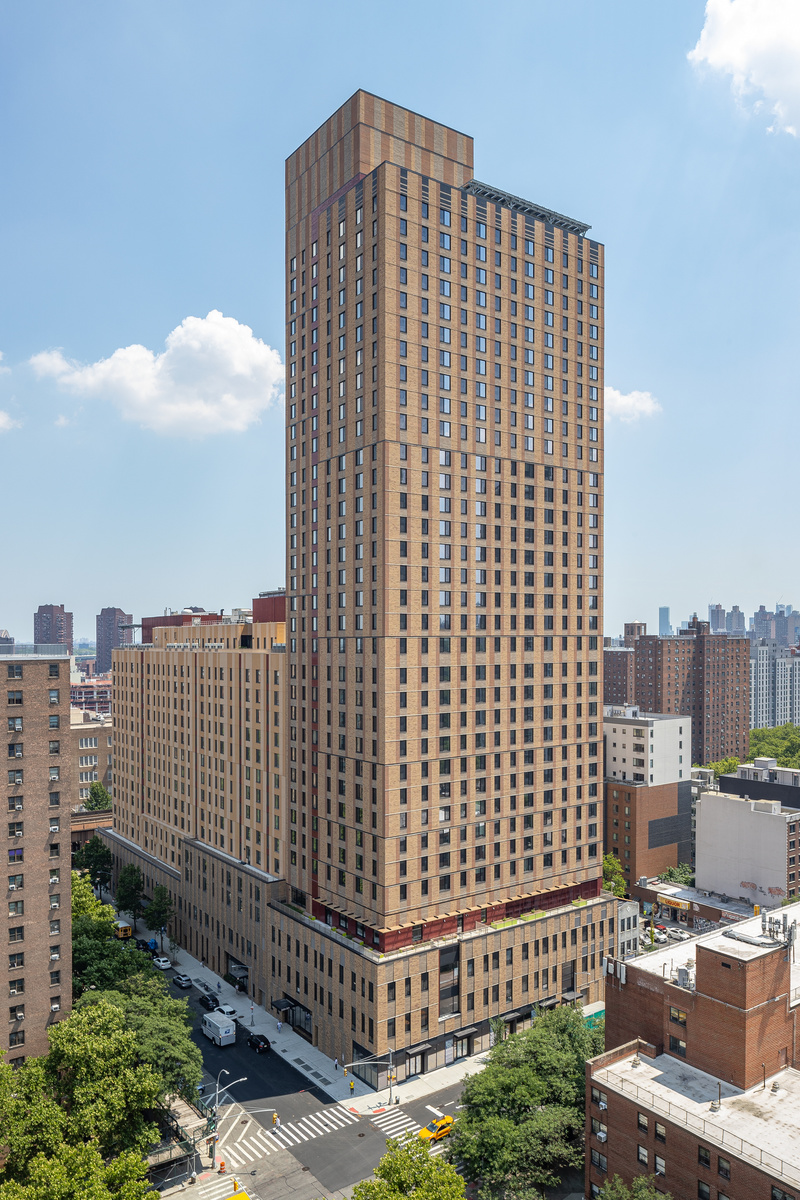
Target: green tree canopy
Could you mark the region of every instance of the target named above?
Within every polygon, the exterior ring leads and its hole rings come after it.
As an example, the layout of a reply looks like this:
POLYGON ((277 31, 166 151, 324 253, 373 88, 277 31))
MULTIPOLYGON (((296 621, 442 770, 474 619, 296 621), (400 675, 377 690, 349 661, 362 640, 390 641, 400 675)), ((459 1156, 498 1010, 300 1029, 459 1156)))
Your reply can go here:
POLYGON ((800 728, 789 723, 779 727, 754 729, 750 731, 749 748, 749 762, 756 757, 771 757, 776 759, 779 766, 793 768, 800 767, 800 728))
POLYGON ((548 1187, 555 1186, 565 1168, 580 1166, 583 1160, 582 1138, 586 1059, 602 1051, 603 1029, 588 1029, 578 1008, 564 1006, 539 1014, 531 1028, 494 1045, 487 1065, 479 1075, 468 1077, 462 1095, 462 1104, 448 1153, 464 1164, 468 1178, 482 1181, 483 1195, 497 1200, 531 1200, 548 1187))
POLYGON ((0 1200, 140 1200, 158 1195, 145 1180, 147 1167, 140 1155, 126 1151, 107 1164, 94 1144, 85 1144, 74 1146, 61 1143, 52 1154, 40 1153, 31 1161, 24 1183, 14 1180, 0 1181, 0 1200))
POLYGON ((669 867, 666 871, 659 875, 660 880, 674 883, 688 887, 693 887, 695 883, 695 873, 690 864, 683 863, 673 867, 669 867))
POLYGON ((84 804, 84 808, 90 811, 107 811, 112 809, 112 797, 102 783, 97 781, 91 784, 89 791, 89 795, 84 804))
POLYGON ((605 1184, 600 1193, 601 1200, 672 1200, 671 1193, 660 1191, 657 1186, 656 1176, 650 1175, 637 1175, 632 1181, 629 1188, 623 1181, 620 1176, 615 1174, 612 1179, 605 1184))
POLYGON ((126 864, 119 873, 115 898, 118 910, 130 914, 134 926, 144 910, 143 900, 144 890, 144 882, 141 871, 135 864, 126 864))
POLYGON ((149 931, 159 932, 169 924, 174 914, 174 906, 165 885, 156 885, 153 890, 153 896, 144 913, 145 924, 149 931))
POLYGON ((47 1092, 68 1115, 68 1142, 94 1141, 104 1157, 127 1150, 145 1151, 158 1138, 158 1131, 146 1114, 157 1105, 162 1085, 159 1077, 152 1067, 141 1060, 137 1034, 126 1026, 125 1015, 117 1006, 101 1000, 98 1004, 73 1011, 67 1019, 53 1026, 49 1032, 50 1052, 43 1061, 47 1092))
POLYGON ((72 949, 73 995, 79 995, 86 989, 94 988, 101 990, 115 988, 121 981, 139 974, 152 976, 155 972, 150 955, 132 948, 130 941, 120 941, 113 936, 116 916, 114 909, 96 898, 88 875, 72 872, 72 949))
POLYGON ((150 1065, 161 1078, 161 1091, 164 1096, 179 1094, 194 1096, 202 1077, 202 1055, 191 1038, 194 1019, 188 1002, 171 997, 163 975, 152 973, 134 975, 119 982, 114 991, 86 991, 76 1004, 78 1010, 106 1003, 111 1004, 124 1013, 126 1027, 136 1033, 139 1061, 150 1065))
POLYGON ((407 1200, 410 1196, 417 1200, 465 1200, 465 1183, 454 1167, 441 1156, 432 1157, 427 1144, 417 1137, 403 1143, 387 1140, 387 1151, 374 1171, 374 1179, 361 1181, 354 1187, 353 1200, 407 1200))
MULTIPOLYGON (((706 764, 706 769, 713 769, 716 780, 722 775, 735 773, 740 761, 737 757, 733 756, 718 761, 706 764)), ((751 734, 751 745, 752 743, 752 732, 751 734)))
POLYGON ((77 869, 87 871, 93 887, 97 889, 108 886, 111 880, 112 874, 113 857, 111 851, 102 840, 95 834, 87 843, 78 850, 74 857, 74 865, 77 869))
POLYGON ((621 865, 617 857, 612 854, 605 854, 603 858, 603 883, 606 890, 612 891, 615 896, 621 898, 625 896, 627 885, 621 865))

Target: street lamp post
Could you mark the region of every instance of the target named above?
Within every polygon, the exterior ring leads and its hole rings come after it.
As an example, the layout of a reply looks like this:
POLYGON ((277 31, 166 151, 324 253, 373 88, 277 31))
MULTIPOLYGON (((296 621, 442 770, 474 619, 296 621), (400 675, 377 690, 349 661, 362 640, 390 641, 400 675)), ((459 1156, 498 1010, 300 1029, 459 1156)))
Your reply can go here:
MULTIPOLYGON (((217 1140, 218 1138, 218 1108, 219 1102, 220 1080, 221 1076, 230 1074, 229 1070, 222 1068, 218 1074, 216 1082, 216 1086, 214 1106, 214 1118, 215 1122, 214 1139, 212 1143, 211 1154, 211 1164, 212 1170, 215 1166, 217 1140)), ((226 1086, 226 1091, 237 1083, 246 1081, 248 1077, 241 1077, 230 1084, 226 1086)))
MULTIPOLYGON (((351 1069, 357 1065, 366 1065, 370 1063, 382 1063, 384 1059, 384 1055, 375 1055, 368 1058, 360 1059, 353 1062, 343 1064, 344 1070, 351 1069)), ((389 1098, 390 1107, 392 1103, 393 1065, 393 1050, 389 1049, 387 1053, 389 1057, 388 1066, 389 1098)))

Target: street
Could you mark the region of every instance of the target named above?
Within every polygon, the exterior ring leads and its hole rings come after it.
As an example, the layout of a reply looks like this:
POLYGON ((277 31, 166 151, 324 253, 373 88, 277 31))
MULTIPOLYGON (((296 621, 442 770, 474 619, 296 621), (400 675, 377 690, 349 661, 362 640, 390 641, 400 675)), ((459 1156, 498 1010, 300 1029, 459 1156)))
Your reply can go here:
MULTIPOLYGON (((202 1012, 197 988, 184 993, 173 987, 172 994, 187 999, 197 1019, 193 1039, 202 1051, 206 1078, 204 1100, 213 1105, 217 1075, 222 1068, 231 1073, 221 1079, 216 1161, 225 1160, 227 1170, 249 1175, 254 1184, 272 1179, 271 1194, 278 1179, 291 1171, 280 1164, 287 1153, 328 1192, 340 1191, 369 1176, 385 1152, 387 1139, 414 1135, 436 1115, 455 1114, 461 1083, 430 1095, 359 1116, 344 1102, 334 1103, 321 1087, 314 1087, 275 1049, 260 1055, 246 1045, 249 1003, 244 996, 241 1008, 243 1023, 237 1034, 237 1043, 219 1048, 200 1032, 202 1012), (243 1076, 247 1079, 226 1091, 224 1086, 243 1076), (277 1112, 281 1125, 273 1124, 273 1109, 277 1112)), ((444 1142, 432 1147, 435 1154, 443 1153, 444 1142)))

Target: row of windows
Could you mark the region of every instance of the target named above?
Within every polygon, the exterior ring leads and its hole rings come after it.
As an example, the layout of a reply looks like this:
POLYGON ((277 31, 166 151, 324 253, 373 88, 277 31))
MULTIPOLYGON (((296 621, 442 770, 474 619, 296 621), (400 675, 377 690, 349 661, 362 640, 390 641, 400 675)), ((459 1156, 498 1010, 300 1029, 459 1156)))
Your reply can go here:
MULTIPOLYGON (((7 664, 7 679, 23 679, 23 664, 19 663, 7 664)), ((50 663, 48 669, 48 678, 59 678, 60 674, 60 664, 56 663, 50 663)))

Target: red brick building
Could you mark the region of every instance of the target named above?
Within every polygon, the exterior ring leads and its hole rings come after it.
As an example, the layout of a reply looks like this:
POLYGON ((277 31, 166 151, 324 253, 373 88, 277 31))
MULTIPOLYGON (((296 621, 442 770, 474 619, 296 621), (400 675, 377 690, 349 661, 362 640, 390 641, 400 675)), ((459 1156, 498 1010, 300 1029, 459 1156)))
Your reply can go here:
POLYGON ((758 917, 625 963, 606 959, 606 1052, 587 1063, 586 1136, 586 1196, 593 1197, 615 1173, 628 1185, 637 1174, 655 1174, 675 1200, 725 1200, 734 1196, 782 1200, 800 1185, 800 1144, 797 1133, 800 1110, 800 1073, 797 1069, 797 1013, 800 1006, 800 965, 792 962, 799 905, 792 905, 774 917, 758 917))
POLYGON ((626 705, 635 703, 635 667, 636 657, 634 647, 604 648, 604 681, 603 698, 605 704, 626 705))

